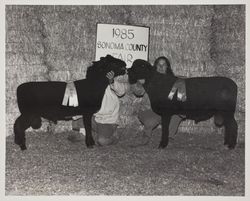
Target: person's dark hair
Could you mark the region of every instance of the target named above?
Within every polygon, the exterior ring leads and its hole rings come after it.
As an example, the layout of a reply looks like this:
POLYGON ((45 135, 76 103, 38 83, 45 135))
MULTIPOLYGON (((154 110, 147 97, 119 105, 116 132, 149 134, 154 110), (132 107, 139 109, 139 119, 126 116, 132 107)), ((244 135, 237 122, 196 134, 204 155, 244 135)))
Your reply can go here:
POLYGON ((159 61, 161 60, 165 60, 165 61, 167 65, 166 74, 174 75, 173 70, 172 72, 171 66, 169 60, 164 56, 160 56, 162 57, 158 57, 155 61, 153 66, 156 71, 156 67, 159 61))

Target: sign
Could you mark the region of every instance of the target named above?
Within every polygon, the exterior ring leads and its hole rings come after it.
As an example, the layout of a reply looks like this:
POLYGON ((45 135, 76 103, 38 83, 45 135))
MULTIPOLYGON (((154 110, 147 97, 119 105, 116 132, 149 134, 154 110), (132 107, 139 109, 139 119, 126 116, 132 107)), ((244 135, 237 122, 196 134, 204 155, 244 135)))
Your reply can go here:
POLYGON ((97 26, 96 49, 96 53, 95 58, 96 61, 100 59, 100 57, 104 57, 109 54, 126 62, 128 69, 132 64, 135 59, 141 59, 148 60, 149 44, 149 27, 135 26, 128 25, 106 24, 102 24, 98 23, 97 26))

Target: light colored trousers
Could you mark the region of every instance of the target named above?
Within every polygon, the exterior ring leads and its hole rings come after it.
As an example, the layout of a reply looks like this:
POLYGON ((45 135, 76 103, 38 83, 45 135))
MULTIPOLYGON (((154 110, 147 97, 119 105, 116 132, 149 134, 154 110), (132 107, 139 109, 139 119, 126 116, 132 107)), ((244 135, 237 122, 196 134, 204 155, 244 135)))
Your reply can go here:
MULTIPOLYGON (((151 136, 152 134, 153 129, 157 127, 160 123, 161 125, 161 117, 150 109, 142 111, 139 111, 138 116, 139 120, 141 121, 144 126, 144 131, 147 136, 151 136)), ((178 129, 179 125, 183 119, 184 118, 178 115, 173 115, 171 118, 169 126, 169 136, 171 136, 175 135, 178 129)))
MULTIPOLYGON (((117 128, 117 124, 103 124, 96 122, 94 116, 92 118, 92 133, 93 131, 96 135, 97 139, 96 139, 98 144, 104 146, 113 144, 117 140, 114 135, 115 135, 117 128)), ((82 128, 84 128, 83 121, 82 117, 78 119, 72 121, 72 129, 75 130, 79 131, 82 128)))

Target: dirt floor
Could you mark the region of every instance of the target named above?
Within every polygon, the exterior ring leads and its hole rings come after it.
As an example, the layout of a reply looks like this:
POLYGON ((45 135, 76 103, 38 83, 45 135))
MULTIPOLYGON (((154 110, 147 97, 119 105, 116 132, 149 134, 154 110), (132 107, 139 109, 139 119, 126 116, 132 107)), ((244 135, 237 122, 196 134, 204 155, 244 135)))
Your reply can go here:
POLYGON ((197 195, 244 196, 245 182, 245 146, 242 142, 237 145, 236 149, 232 150, 227 150, 223 145, 223 136, 217 133, 207 134, 194 134, 178 133, 170 142, 167 148, 163 150, 157 149, 160 138, 160 133, 159 129, 155 131, 149 145, 133 148, 129 147, 138 141, 136 131, 120 129, 121 138, 117 145, 106 147, 96 147, 92 149, 87 149, 83 137, 81 141, 73 143, 67 140, 67 138, 70 132, 50 134, 43 132, 34 132, 27 133, 27 143, 28 149, 25 151, 21 151, 18 146, 13 143, 13 136, 9 136, 6 141, 6 195, 197 195))

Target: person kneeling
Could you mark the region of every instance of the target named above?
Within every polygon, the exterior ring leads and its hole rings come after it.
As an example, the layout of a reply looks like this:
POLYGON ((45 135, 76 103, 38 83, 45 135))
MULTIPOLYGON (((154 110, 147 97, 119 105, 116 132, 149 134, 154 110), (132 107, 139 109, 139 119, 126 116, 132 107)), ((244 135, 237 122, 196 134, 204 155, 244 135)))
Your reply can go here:
MULTIPOLYGON (((114 72, 112 71, 105 76, 109 79, 109 84, 106 89, 104 95, 102 102, 101 107, 99 111, 93 115, 92 120, 92 130, 96 137, 96 141, 98 145, 103 146, 115 144, 118 142, 117 127, 117 122, 119 117, 119 113, 120 105, 119 97, 122 97, 125 93, 128 87, 127 80, 127 74, 120 76, 114 77, 114 72)), ((72 122, 72 130, 79 130, 80 132, 84 131, 82 118, 72 122), (82 123, 79 127, 78 122, 82 123)), ((67 138, 71 141, 80 141, 75 139, 71 139, 67 138)))

